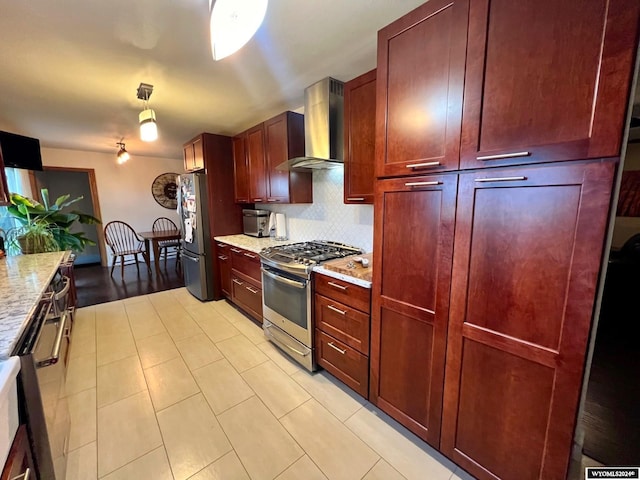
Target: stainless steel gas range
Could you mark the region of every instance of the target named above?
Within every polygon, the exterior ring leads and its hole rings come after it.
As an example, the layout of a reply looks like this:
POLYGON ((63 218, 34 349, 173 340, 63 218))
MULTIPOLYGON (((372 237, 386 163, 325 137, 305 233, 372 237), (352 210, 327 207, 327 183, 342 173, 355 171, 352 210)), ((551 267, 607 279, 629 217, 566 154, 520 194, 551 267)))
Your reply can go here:
POLYGON ((263 327, 265 336, 303 366, 310 371, 315 371, 312 316, 312 289, 311 274, 313 267, 325 261, 364 253, 359 248, 334 242, 317 240, 267 248, 261 251, 263 300, 263 327))

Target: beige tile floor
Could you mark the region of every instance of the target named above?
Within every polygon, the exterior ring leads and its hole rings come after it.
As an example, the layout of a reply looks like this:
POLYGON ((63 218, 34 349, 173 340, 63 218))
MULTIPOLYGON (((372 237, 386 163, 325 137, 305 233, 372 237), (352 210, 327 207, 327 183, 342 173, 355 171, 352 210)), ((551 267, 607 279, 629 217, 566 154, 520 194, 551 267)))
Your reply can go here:
POLYGON ((67 391, 72 425, 70 435, 67 480, 117 479, 160 480, 237 480, 288 480, 341 479, 388 480, 403 479, 464 480, 472 478, 415 436, 325 372, 311 375, 289 360, 263 337, 258 326, 224 301, 200 303, 183 288, 79 309, 76 316, 67 381, 67 391))

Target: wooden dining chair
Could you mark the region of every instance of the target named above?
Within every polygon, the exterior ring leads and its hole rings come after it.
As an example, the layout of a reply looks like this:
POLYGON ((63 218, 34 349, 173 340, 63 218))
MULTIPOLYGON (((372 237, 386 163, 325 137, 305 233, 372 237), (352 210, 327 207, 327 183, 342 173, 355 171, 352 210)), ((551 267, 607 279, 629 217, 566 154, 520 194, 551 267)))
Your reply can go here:
MULTIPOLYGON (((168 256, 175 256, 176 260, 176 269, 180 269, 180 240, 166 240, 158 242, 159 250, 159 257, 161 258, 164 252, 164 264, 166 269, 167 260, 168 256)), ((159 217, 154 222, 152 228, 152 232, 165 231, 179 231, 177 225, 170 219, 166 217, 159 217)), ((159 259, 155 260, 159 262, 159 259)))
POLYGON ((111 277, 117 260, 120 257, 121 269, 121 276, 124 277, 124 269, 126 256, 130 255, 134 257, 137 270, 139 271, 139 263, 138 254, 142 254, 143 258, 148 267, 148 263, 146 260, 147 253, 144 249, 144 241, 140 238, 132 227, 126 223, 121 221, 113 221, 106 224, 104 231, 106 242, 112 251, 113 259, 111 267, 111 277))

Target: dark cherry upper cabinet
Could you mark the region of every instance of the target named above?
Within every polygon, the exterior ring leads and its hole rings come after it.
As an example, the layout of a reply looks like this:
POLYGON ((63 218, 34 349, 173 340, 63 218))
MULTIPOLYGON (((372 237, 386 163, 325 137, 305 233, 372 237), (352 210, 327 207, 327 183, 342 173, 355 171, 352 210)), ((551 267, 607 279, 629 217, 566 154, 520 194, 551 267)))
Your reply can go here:
POLYGON ((344 139, 345 143, 344 154, 344 204, 373 204, 374 200, 375 160, 375 130, 376 108, 376 70, 374 69, 344 84, 344 139))
POLYGON ((264 122, 267 170, 266 175, 267 196, 266 203, 312 203, 312 172, 294 172, 277 170, 278 165, 292 158, 304 156, 305 152, 304 135, 304 115, 288 111, 264 122))
POLYGON ((453 170, 458 169, 465 60, 466 40, 469 0, 431 0, 378 32, 376 142, 376 176, 381 177, 426 174, 432 171, 453 170))
POLYGON ((248 161, 246 151, 246 131, 232 138, 233 140, 234 177, 235 203, 250 203, 249 194, 249 174, 248 161))
POLYGON ((249 172, 249 199, 250 203, 265 202, 267 197, 266 190, 266 168, 265 147, 264 124, 262 123, 247 131, 246 141, 247 157, 249 172))
POLYGON ((479 479, 565 479, 569 461, 609 209, 615 162, 593 161, 549 166, 496 169, 460 175, 456 222, 442 427, 441 451, 479 479))
POLYGON ((201 170, 205 168, 204 159, 204 149, 202 137, 199 135, 184 145, 183 147, 184 165, 185 171, 189 172, 193 172, 201 170))
POLYGON ((529 163, 619 156, 637 42, 640 4, 637 0, 477 0, 471 2, 470 9, 461 147, 461 168, 472 168, 529 163))
POLYGON ((448 318, 457 184, 457 175, 436 176, 389 179, 377 182, 375 204, 374 276, 372 293, 370 401, 435 447, 439 445, 445 362, 445 350, 448 318))
POLYGON ((6 177, 4 164, 1 149, 0 152, 0 206, 6 206, 10 204, 9 197, 9 192, 6 177))

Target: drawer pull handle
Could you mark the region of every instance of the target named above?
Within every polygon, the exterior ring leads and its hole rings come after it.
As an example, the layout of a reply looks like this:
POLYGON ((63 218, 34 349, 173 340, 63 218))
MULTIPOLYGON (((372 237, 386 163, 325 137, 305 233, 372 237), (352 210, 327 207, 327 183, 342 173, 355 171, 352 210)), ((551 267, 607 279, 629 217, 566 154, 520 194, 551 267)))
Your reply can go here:
POLYGON ((338 289, 345 291, 349 288, 344 286, 343 286, 330 281, 329 280, 328 284, 338 289))
POLYGON ((344 311, 339 309, 332 305, 328 305, 327 308, 333 311, 342 315, 346 315, 347 311, 344 311))
POLYGON ((363 201, 366 199, 363 197, 347 197, 347 201, 363 201))
POLYGON ((248 286, 245 288, 253 294, 258 294, 259 292, 259 291, 254 289, 251 287, 248 286))
POLYGON ((219 259, 224 261, 228 260, 228 257, 224 255, 219 255, 218 257, 219 259))
POLYGON ((238 249, 234 248, 231 248, 231 251, 235 253, 242 253, 242 251, 238 249))
POLYGON ((253 202, 262 202, 263 199, 261 198, 255 198, 254 197, 253 202))
POLYGON ((24 473, 12 478, 11 480, 29 480, 30 476, 30 472, 31 472, 30 468, 27 467, 27 468, 24 473))
POLYGON ((279 202, 280 200, 281 199, 272 198, 268 198, 267 201, 270 202, 279 202))
POLYGON ((497 177, 483 178, 475 179, 475 182, 483 183, 484 182, 494 182, 515 181, 522 181, 527 179, 527 177, 523 176, 515 176, 513 177, 497 177))
POLYGON ((219 248, 226 248, 226 245, 218 243, 217 246, 219 248))
POLYGON ((442 182, 438 181, 425 181, 421 182, 409 182, 405 183, 405 186, 409 187, 428 186, 433 186, 442 184, 442 182))
POLYGON ((233 278, 232 281, 236 284, 242 286, 244 283, 240 281, 235 278, 233 278))
POLYGON ((532 154, 526 150, 521 152, 513 152, 509 153, 492 155, 482 156, 478 156, 477 159, 481 161, 492 160, 512 158, 528 156, 532 154))
POLYGON ((249 253, 244 253, 244 256, 246 256, 253 259, 257 258, 257 256, 249 253))
POLYGON ((341 349, 334 345, 333 342, 328 342, 327 345, 337 351, 343 355, 346 354, 346 350, 341 349))
POLYGON ((410 164, 406 165, 406 168, 414 169, 417 168, 422 168, 440 166, 440 162, 438 161, 431 161, 433 162, 429 162, 410 164))

